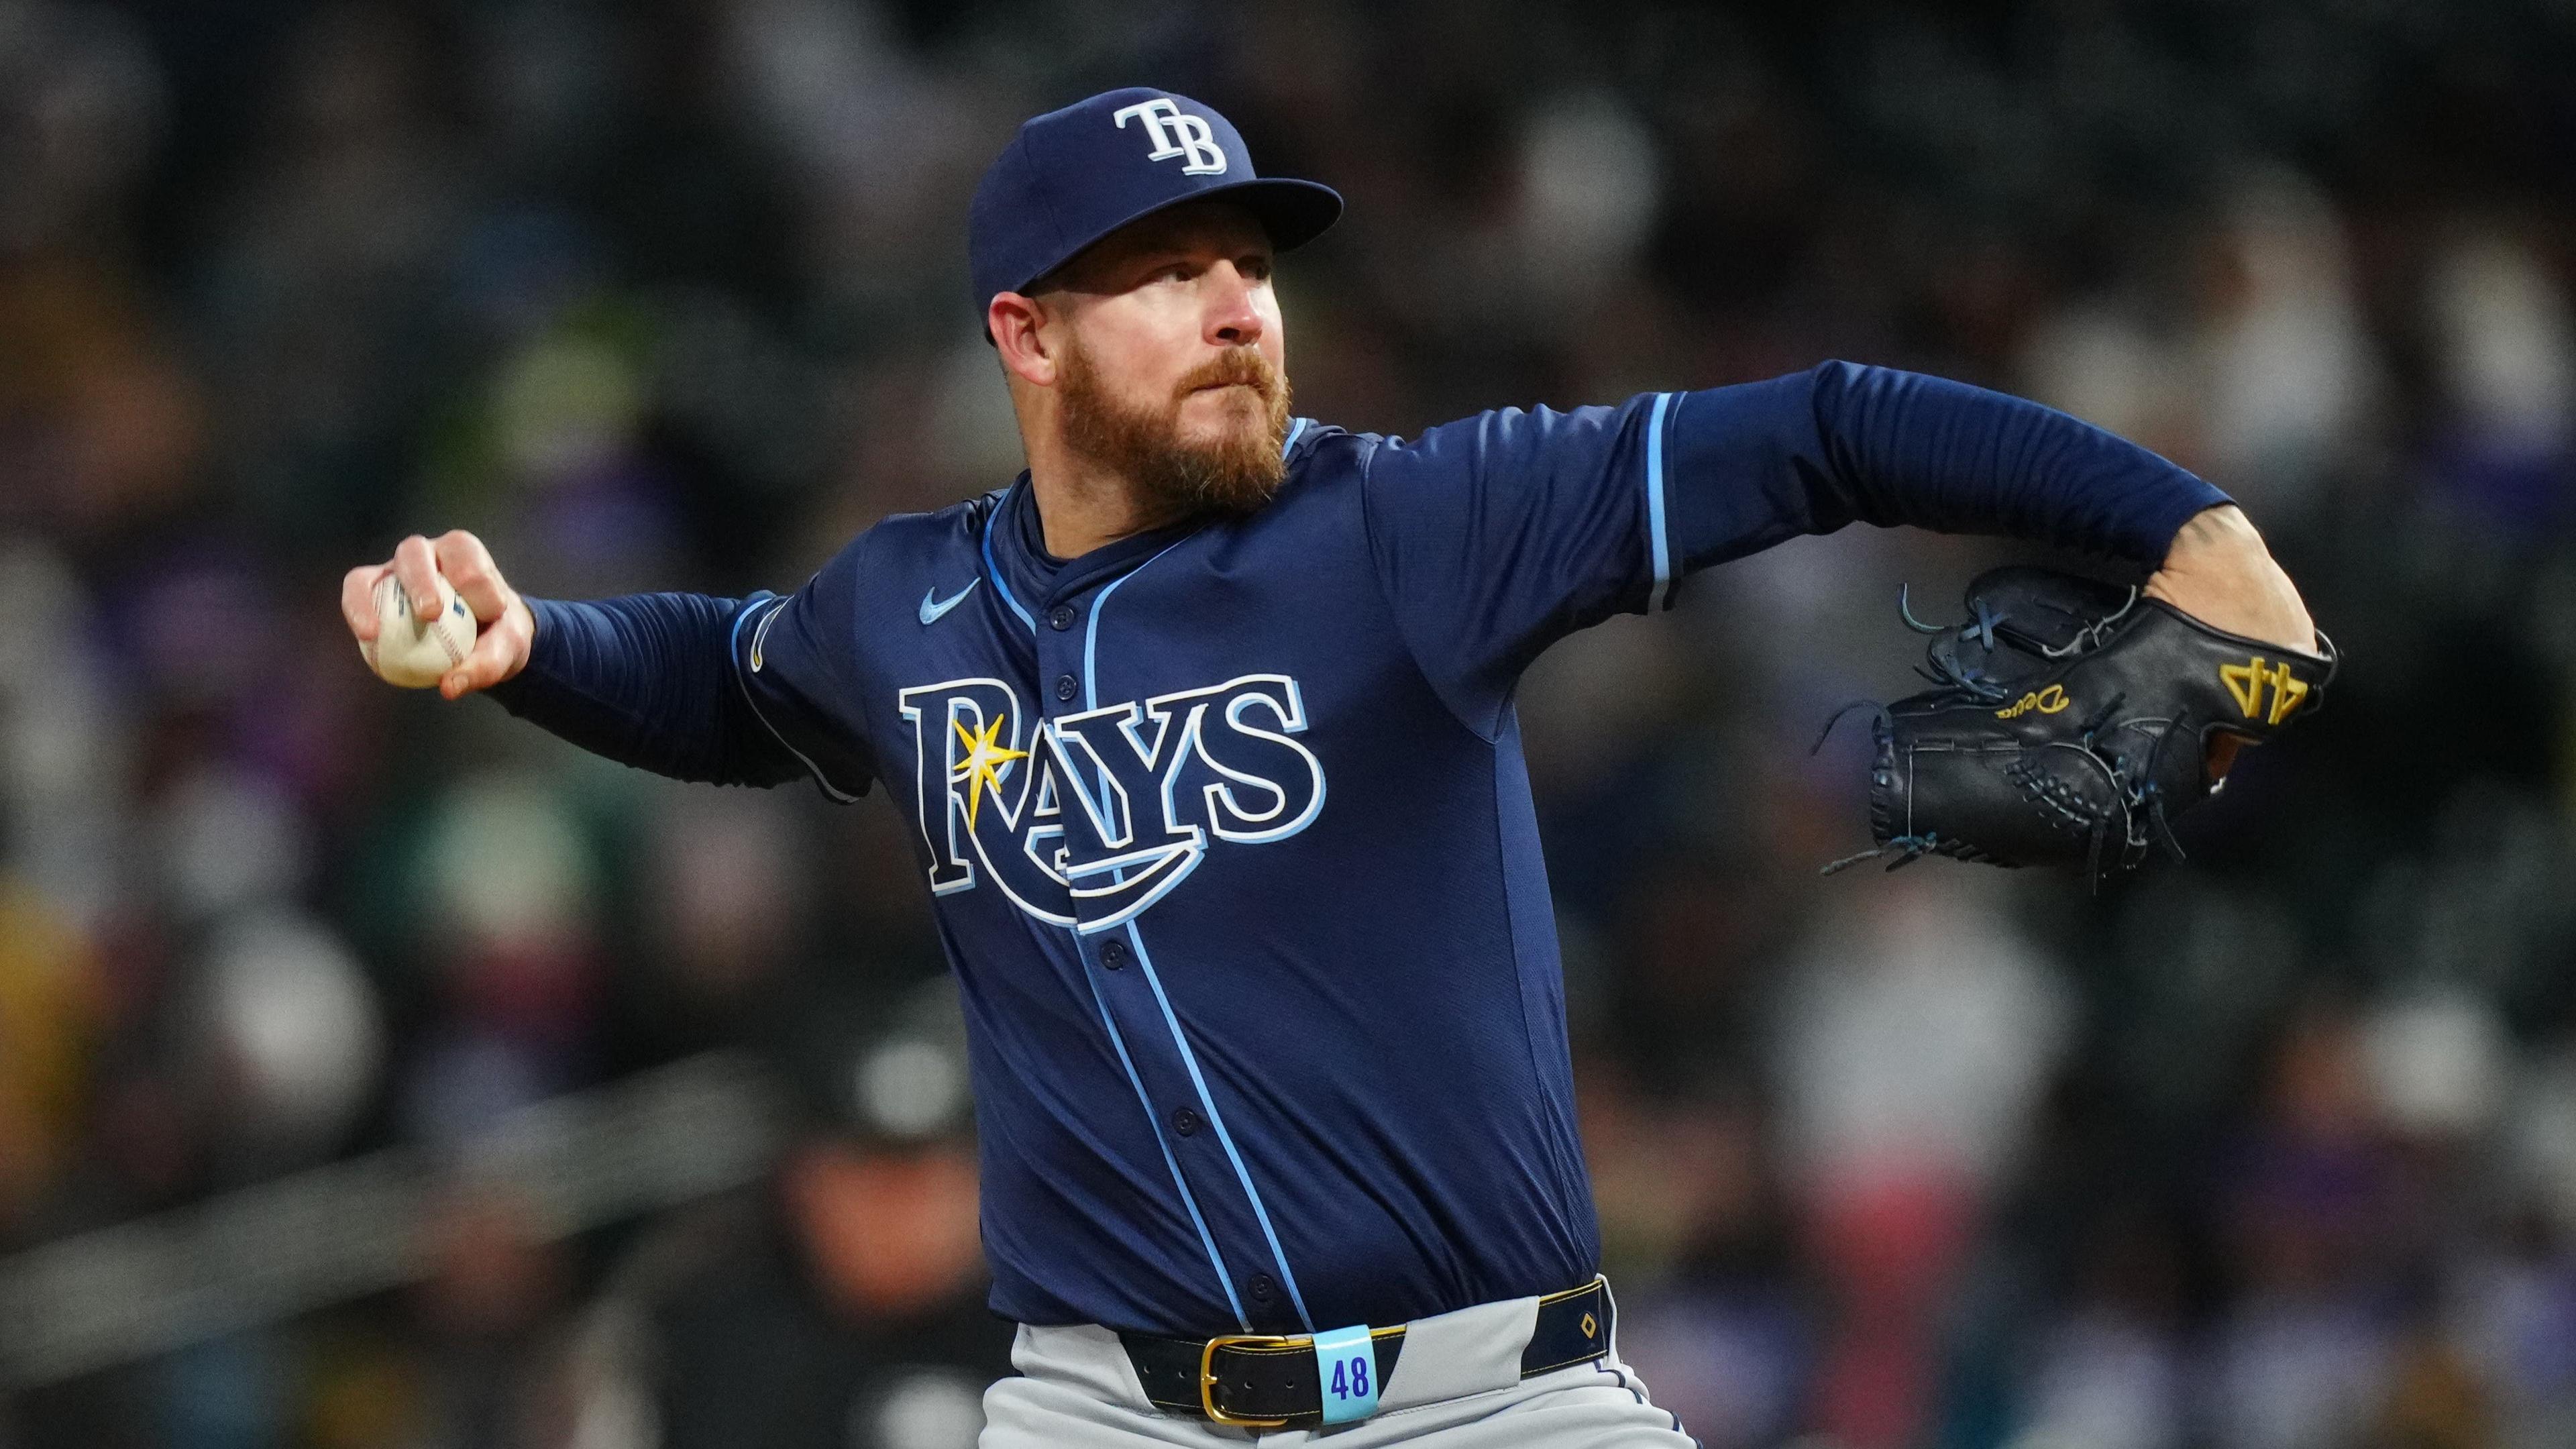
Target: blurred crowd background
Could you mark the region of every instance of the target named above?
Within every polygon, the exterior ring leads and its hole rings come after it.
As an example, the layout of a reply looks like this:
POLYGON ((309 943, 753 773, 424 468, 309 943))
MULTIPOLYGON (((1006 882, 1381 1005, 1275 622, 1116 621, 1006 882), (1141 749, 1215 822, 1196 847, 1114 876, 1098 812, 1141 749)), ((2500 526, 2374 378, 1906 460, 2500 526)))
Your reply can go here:
POLYGON ((1299 413, 1393 434, 1502 403, 1572 404, 1777 375, 1831 356, 1918 368, 2037 396, 2159 448, 2242 498, 2350 661, 2330 706, 2189 823, 2190 862, 2105 888, 1935 863, 1816 876, 1864 841, 1858 728, 1808 753, 1833 705, 1910 688, 1897 586, 1931 616, 2006 545, 1858 529, 1695 578, 1673 618, 1616 621, 1543 660, 1521 698, 1566 947, 1582 1102, 1627 1356, 1710 1449, 2542 1449, 2576 1442, 2576 14, 2556 0, 2085 0, 1747 5, 1445 0, 1150 6, 1083 0, 424 0, 417 4, 0 0, 0 1433, 5 1449, 966 1444, 1007 1331, 980 1310, 971 1163, 922 884, 889 804, 679 787, 585 758, 477 700, 452 707, 372 681, 336 616, 338 577, 414 529, 475 528, 528 593, 791 588, 859 527, 1006 484, 1021 459, 962 266, 972 181, 1022 117, 1115 84, 1175 88, 1229 113, 1264 167, 1338 185, 1350 217, 1280 272, 1299 413), (704 1069, 742 1088, 652 1118, 614 1093, 704 1069))

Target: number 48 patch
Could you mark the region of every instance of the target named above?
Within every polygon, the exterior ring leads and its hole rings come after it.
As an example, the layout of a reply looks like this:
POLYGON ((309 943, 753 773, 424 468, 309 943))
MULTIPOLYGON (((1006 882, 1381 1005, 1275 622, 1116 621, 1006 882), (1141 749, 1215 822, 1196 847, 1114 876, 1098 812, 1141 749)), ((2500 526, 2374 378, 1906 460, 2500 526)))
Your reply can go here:
POLYGON ((1322 1393, 1323 1423, 1333 1425, 1365 1419, 1376 1411, 1380 1386, 1376 1380, 1374 1351, 1369 1326, 1357 1325, 1314 1335, 1313 1343, 1322 1393))

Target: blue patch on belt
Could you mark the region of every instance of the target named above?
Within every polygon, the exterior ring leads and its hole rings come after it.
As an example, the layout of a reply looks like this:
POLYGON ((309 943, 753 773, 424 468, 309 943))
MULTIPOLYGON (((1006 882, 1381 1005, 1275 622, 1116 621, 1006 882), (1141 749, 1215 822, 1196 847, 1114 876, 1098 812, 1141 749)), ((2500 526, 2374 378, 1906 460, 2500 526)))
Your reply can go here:
POLYGON ((1369 1327, 1363 1324, 1315 1334, 1312 1344, 1316 1355, 1324 1424, 1328 1426, 1366 1419, 1376 1411, 1380 1386, 1375 1377, 1376 1360, 1369 1327))

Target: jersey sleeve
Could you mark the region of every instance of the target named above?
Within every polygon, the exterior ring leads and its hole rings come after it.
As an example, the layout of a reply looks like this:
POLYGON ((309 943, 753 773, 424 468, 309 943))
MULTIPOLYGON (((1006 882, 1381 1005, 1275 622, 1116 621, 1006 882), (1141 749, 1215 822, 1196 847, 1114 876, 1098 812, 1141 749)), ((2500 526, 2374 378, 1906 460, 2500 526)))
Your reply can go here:
POLYGON ((845 668, 829 645, 833 603, 849 594, 848 574, 838 561, 793 595, 756 594, 745 600, 666 592, 583 602, 530 599, 538 629, 528 668, 490 693, 505 709, 597 754, 677 779, 724 784, 771 785, 808 777, 830 798, 848 802, 863 793, 875 770, 845 668))
POLYGON ((837 560, 796 593, 785 597, 759 596, 748 602, 729 633, 734 687, 761 730, 796 762, 826 796, 847 804, 865 792, 878 767, 866 740, 859 689, 848 667, 851 640, 853 566, 837 560))
POLYGON ((1803 534, 1832 532, 1854 521, 2011 536, 2152 562, 2192 513, 2228 501, 2223 493, 2151 452, 2045 406, 1976 387, 1898 370, 1832 362, 1785 378, 1699 391, 1643 394, 1615 407, 1494 411, 1380 444, 1363 463, 1362 503, 1379 578, 1417 662, 1460 718, 1490 737, 1519 673, 1553 641, 1615 613, 1668 607, 1685 575, 1803 534))
POLYGON ((1646 477, 1671 400, 1655 394, 1612 408, 1498 410, 1429 429, 1415 439, 1386 441, 1364 460, 1361 493, 1373 562, 1413 657, 1455 713, 1489 738, 1520 670, 1555 638, 1645 603, 1649 585, 1646 477))

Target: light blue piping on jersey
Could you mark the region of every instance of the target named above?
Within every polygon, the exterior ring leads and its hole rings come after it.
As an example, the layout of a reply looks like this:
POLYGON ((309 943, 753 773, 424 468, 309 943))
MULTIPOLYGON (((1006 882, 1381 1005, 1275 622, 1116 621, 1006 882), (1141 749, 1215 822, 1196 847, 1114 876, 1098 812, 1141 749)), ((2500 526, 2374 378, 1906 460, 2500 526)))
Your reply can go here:
MULTIPOLYGON (((1118 588, 1182 542, 1195 536, 1194 532, 1163 549, 1103 588, 1093 604, 1090 618, 1087 622, 1084 653, 1085 710, 1097 709, 1095 669, 1098 622, 1107 601, 1118 588)), ((1311 420, 1297 417, 1282 447, 1282 458, 1292 449, 1311 420)), ((986 558, 990 564, 990 525, 988 521, 986 540, 986 558)), ((1106 803, 1105 777, 1102 803, 1106 803)))
MULTIPOLYGON (((1106 602, 1118 588, 1182 543, 1195 536, 1195 532, 1170 544, 1103 588, 1092 606, 1091 617, 1086 623, 1083 666, 1084 680, 1084 703, 1086 711, 1097 708, 1095 669, 1098 623, 1106 602)), ((1102 804, 1106 804, 1106 780, 1104 774, 1102 804)))
POLYGON ((1019 602, 1010 590, 994 561, 991 538, 994 525, 1004 509, 998 503, 987 519, 981 543, 981 552, 988 574, 996 585, 997 590, 1015 615, 1035 634, 1035 619, 1019 602))
POLYGON ((1648 604, 1649 612, 1668 607, 1671 579, 1671 563, 1666 517, 1664 441, 1666 417, 1676 395, 1666 392, 1656 396, 1649 419, 1646 458, 1646 483, 1653 581, 1648 604))
POLYGON ((760 708, 744 677, 739 652, 739 636, 744 625, 762 602, 775 600, 777 605, 769 611, 771 619, 788 605, 786 597, 763 592, 738 609, 729 633, 728 656, 738 687, 751 711, 778 743, 802 763, 828 798, 843 804, 855 803, 862 797, 841 790, 830 782, 816 763, 786 739, 760 708))
MULTIPOLYGON (((1314 1325, 1262 1199, 1218 1109, 1194 1054, 1163 989, 1135 920, 1126 923, 1126 932, 1208 1119, 1251 1206, 1302 1326, 1311 1334, 1314 1325)), ((1084 647, 1084 709, 1096 709, 1096 647, 1099 620, 1112 593, 1193 534, 1174 542, 1102 589, 1092 606, 1084 647)), ((1104 777, 1100 804, 1106 811, 1109 791, 1104 777)), ((1229 1281, 1228 1290, 1230 1300, 1234 1291, 1229 1281)))
POLYGON ((1229 1272, 1163 1133, 1162 1124, 1101 994, 1087 959, 1083 969, 1112 1044, 1146 1114, 1149 1129, 1153 1134, 1226 1297, 1242 1332, 1250 1332, 1249 1321, 1243 1310, 1229 1272))
POLYGON ((1315 1327, 1261 1198, 1217 1108, 1199 1066, 1158 978, 1135 921, 1130 919, 1125 928, 1202 1104, 1240 1183, 1246 1193, 1302 1326, 1311 1334, 1315 1327))
MULTIPOLYGON (((1084 709, 1089 711, 1097 708, 1096 689, 1096 649, 1099 618, 1108 598, 1127 581, 1195 533, 1173 542, 1103 588, 1093 603, 1090 616, 1086 623, 1083 656, 1084 709)), ((1111 793, 1105 766, 1099 775, 1100 787, 1092 808, 1096 817, 1105 821, 1108 817, 1111 793)), ((1120 867, 1113 871, 1113 882, 1123 883, 1125 867, 1120 867)), ((1073 788, 1088 790, 1078 782, 1068 779, 1073 788)), ((1068 772, 1071 759, 1067 755, 1068 772)))
MULTIPOLYGON (((998 591, 1014 614, 1034 633, 1035 629, 1034 618, 1013 595, 995 563, 990 537, 1003 508, 997 505, 987 520, 981 540, 981 550, 984 564, 998 591)), ((1310 419, 1295 418, 1281 450, 1283 460, 1309 425, 1310 419)), ((1088 658, 1089 646, 1086 642, 1086 674, 1088 674, 1088 658)), ((1103 589, 1102 600, 1106 597, 1110 589, 1103 589)), ((1095 602, 1095 622, 1097 606, 1095 602)))
MULTIPOLYGON (((1242 1331, 1250 1331, 1234 1282, 1164 1134, 1162 1124, 1103 998, 1088 959, 1081 956, 1081 932, 1078 924, 1074 929, 1077 957, 1084 960, 1084 971, 1110 1039, 1148 1117, 1148 1122, 1230 1306, 1242 1331)), ((1107 586, 1094 602, 1091 619, 1086 626, 1084 671, 1086 709, 1097 707, 1093 664, 1100 606, 1119 585, 1183 540, 1178 540, 1107 586)), ((1105 810, 1109 792, 1104 773, 1100 800, 1105 810)), ((1066 783, 1079 790, 1081 784, 1068 778, 1066 783)), ((986 543, 989 564, 989 524, 986 543)), ((1113 878, 1123 880, 1123 868, 1113 878)))

